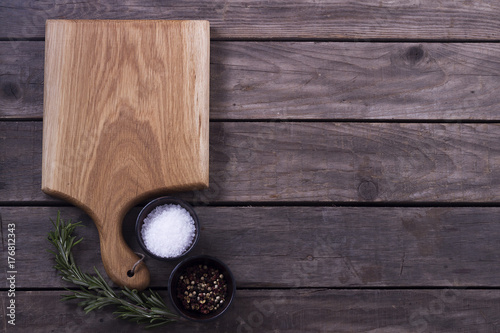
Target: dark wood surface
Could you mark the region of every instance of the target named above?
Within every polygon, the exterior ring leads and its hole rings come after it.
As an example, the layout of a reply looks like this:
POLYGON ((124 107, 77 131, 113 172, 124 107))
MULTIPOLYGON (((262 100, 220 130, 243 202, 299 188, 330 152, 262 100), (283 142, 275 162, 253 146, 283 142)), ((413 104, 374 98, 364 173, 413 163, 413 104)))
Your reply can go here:
MULTIPOLYGON (((41 170, 44 43, 44 21, 50 18, 207 19, 211 22, 210 143, 210 190, 174 194, 193 204, 202 222, 202 238, 194 253, 212 254, 227 263, 236 277, 238 289, 234 307, 220 319, 206 325, 182 321, 157 331, 179 332, 500 332, 500 140, 500 4, 496 1, 310 1, 74 1, 19 1, 0 4, 0 135, 0 217, 2 236, 2 271, 7 272, 9 224, 16 224, 16 327, 6 323, 9 281, 1 283, 2 315, 0 325, 1 332, 142 332, 136 325, 114 319, 111 308, 86 315, 72 302, 59 301, 66 285, 56 274, 46 237, 59 210, 65 219, 81 220, 85 226, 76 232, 85 239, 74 253, 83 270, 101 269, 97 232, 91 220, 82 211, 40 192, 41 170)), ((177 262, 165 263, 148 259, 153 287, 165 297, 168 275, 177 262)), ((122 229, 131 248, 139 250, 132 227, 141 205, 128 212, 122 229)))
POLYGON ((263 39, 406 39, 433 40, 439 39, 460 40, 498 40, 500 35, 500 4, 494 0, 469 1, 441 0, 408 0, 403 2, 386 0, 376 2, 369 0, 348 1, 344 0, 321 1, 311 0, 239 1, 218 0, 207 3, 193 0, 179 2, 174 0, 158 1, 128 0, 124 1, 104 0, 78 1, 73 0, 61 2, 47 1, 18 0, 4 5, 0 14, 0 20, 4 23, 0 29, 0 37, 17 38, 40 38, 44 36, 44 21, 48 18, 78 19, 83 17, 93 19, 210 19, 214 38, 263 39))
MULTIPOLYGON (((500 254, 494 247, 500 236, 498 225, 500 208, 486 207, 479 210, 468 207, 410 207, 403 209, 396 207, 234 207, 198 206, 197 211, 202 224, 202 237, 194 253, 215 255, 228 263, 237 277, 239 288, 286 288, 413 287, 499 287, 500 267, 494 264, 500 259, 500 254)), ((96 246, 97 232, 90 219, 77 209, 63 206, 47 207, 22 207, 2 208, 2 225, 5 230, 9 223, 17 223, 16 232, 19 238, 18 269, 24 272, 36 267, 37 274, 20 275, 17 283, 20 288, 59 288, 70 286, 59 279, 50 265, 52 255, 44 251, 48 244, 43 234, 59 210, 63 216, 83 221, 86 227, 78 230, 78 234, 85 239, 75 255, 82 268, 91 270, 93 266, 102 267, 96 246), (24 219, 18 224, 19 215, 24 219)), ((168 263, 149 260, 147 265, 151 270, 151 286, 160 288, 165 285, 165 278, 177 262, 168 263)), ((124 220, 125 239, 133 249, 140 250, 133 235, 134 223, 140 209, 133 209, 124 220)), ((1 260, 7 261, 7 255, 3 252, 1 260)))
MULTIPOLYGON (((225 122, 212 122, 210 129, 210 178, 211 188, 200 192, 179 194, 183 199, 206 201, 213 204, 262 202, 271 203, 302 203, 405 202, 448 202, 465 203, 498 202, 500 198, 500 148, 498 144, 500 129, 499 124, 463 123, 418 123, 290 122, 225 122)), ((59 202, 40 191, 42 123, 38 121, 0 121, 0 131, 5 136, 3 140, 6 151, 0 164, 3 170, 0 176, 0 193, 7 202, 59 202), (16 162, 19 168, 10 168, 16 162)))
MULTIPOLYGON (((429 43, 423 42, 405 43, 325 42, 237 42, 213 41, 211 47, 210 117, 214 120, 282 120, 286 119, 345 120, 500 120, 500 97, 497 92, 500 88, 500 45, 493 43, 429 43)), ((44 41, 0 42, 0 57, 3 73, 0 77, 0 118, 13 119, 38 119, 42 116, 44 41)))

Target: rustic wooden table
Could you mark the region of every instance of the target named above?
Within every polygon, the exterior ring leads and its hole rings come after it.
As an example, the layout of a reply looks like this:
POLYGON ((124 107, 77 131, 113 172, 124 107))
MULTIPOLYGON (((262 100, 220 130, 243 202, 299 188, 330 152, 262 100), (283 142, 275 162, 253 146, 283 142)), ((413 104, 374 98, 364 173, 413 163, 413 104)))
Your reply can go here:
MULTIPOLYGON (((87 227, 77 230, 85 239, 74 253, 84 271, 96 266, 102 271, 96 230, 91 220, 80 210, 40 192, 44 46, 44 20, 51 18, 77 19, 208 19, 211 24, 210 190, 177 194, 194 205, 203 226, 201 240, 195 252, 217 256, 232 268, 239 288, 232 309, 220 319, 204 325, 182 321, 162 329, 171 332, 500 332, 500 324, 500 44, 500 4, 496 1, 417 0, 401 1, 157 1, 18 1, 2 1, 0 12, 0 216, 2 236, 2 308, 1 327, 3 332, 137 332, 139 326, 114 319, 112 308, 84 314, 74 302, 60 302, 66 284, 56 274, 46 237, 59 210, 65 219, 82 220, 87 227), (10 273, 8 243, 15 236, 15 273, 10 273), (11 325, 9 303, 15 300, 15 326, 11 325)), ((153 288, 165 297, 168 275, 175 264, 149 260, 153 288)), ((132 248, 139 249, 131 231, 140 206, 130 211, 123 225, 126 237, 132 248)))

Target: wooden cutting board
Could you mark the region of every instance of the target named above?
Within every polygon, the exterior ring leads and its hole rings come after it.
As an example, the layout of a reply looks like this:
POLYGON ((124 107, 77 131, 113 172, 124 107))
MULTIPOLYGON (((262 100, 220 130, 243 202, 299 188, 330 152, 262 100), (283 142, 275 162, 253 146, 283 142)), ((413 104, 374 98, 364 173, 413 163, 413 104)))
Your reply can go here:
POLYGON ((174 191, 200 189, 208 186, 209 134, 209 21, 113 20, 48 20, 46 25, 43 142, 42 189, 46 193, 62 198, 82 208, 94 221, 99 233, 102 260, 108 276, 119 286, 142 289, 149 285, 149 272, 143 262, 138 266, 133 277, 127 274, 139 257, 127 246, 122 235, 122 220, 128 209, 146 199, 174 191))

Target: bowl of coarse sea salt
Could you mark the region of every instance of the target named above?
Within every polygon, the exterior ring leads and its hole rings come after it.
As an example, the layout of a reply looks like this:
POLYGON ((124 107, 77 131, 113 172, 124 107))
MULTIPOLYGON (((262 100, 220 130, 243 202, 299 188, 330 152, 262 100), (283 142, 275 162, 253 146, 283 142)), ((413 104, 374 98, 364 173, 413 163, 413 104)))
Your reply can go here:
POLYGON ((136 235, 141 248, 150 256, 159 260, 173 260, 181 257, 188 253, 196 244, 199 238, 199 220, 193 208, 188 204, 180 199, 169 197, 160 197, 147 204, 140 212, 136 222, 136 235))

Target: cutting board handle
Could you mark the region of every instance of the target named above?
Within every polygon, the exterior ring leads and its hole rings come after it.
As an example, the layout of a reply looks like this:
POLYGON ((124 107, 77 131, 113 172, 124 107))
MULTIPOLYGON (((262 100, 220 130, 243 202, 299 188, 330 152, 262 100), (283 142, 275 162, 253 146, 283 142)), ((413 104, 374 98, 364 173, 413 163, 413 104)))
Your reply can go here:
POLYGON ((122 234, 122 222, 126 212, 118 212, 114 213, 107 211, 105 217, 93 214, 93 218, 99 232, 102 261, 107 274, 115 284, 121 287, 125 286, 131 289, 143 290, 149 285, 150 279, 150 273, 144 262, 140 262, 136 267, 133 276, 130 272, 134 266, 140 259, 130 248, 125 241, 122 234), (110 219, 117 219, 111 222, 110 219), (105 218, 106 222, 103 224, 105 218))

